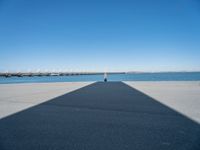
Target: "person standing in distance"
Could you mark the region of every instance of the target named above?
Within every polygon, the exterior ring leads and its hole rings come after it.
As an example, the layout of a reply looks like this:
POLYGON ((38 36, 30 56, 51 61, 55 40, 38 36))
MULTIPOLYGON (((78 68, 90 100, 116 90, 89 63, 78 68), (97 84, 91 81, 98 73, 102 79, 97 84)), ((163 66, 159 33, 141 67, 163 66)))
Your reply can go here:
POLYGON ((104 82, 107 82, 107 73, 104 73, 104 82))

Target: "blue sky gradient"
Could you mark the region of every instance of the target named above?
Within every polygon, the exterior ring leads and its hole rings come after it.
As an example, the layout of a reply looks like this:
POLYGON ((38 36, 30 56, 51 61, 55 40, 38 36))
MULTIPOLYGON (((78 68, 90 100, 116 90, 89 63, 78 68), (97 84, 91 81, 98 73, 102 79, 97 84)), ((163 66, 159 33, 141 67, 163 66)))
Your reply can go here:
POLYGON ((129 0, 79 0, 19 0, 0 0, 0 71, 15 71, 54 70, 77 71, 184 71, 200 71, 200 0, 194 0, 129 0))

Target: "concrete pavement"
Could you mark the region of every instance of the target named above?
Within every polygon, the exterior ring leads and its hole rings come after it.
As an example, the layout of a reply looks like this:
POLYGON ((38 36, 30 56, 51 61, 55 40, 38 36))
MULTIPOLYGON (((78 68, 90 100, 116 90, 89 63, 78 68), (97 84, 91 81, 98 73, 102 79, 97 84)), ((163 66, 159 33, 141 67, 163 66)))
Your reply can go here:
POLYGON ((174 150, 196 150, 200 149, 200 125, 181 114, 143 93, 120 82, 111 82, 105 83, 101 82, 97 82, 77 90, 52 99, 43 103, 7 117, 0 120, 0 150, 17 150, 21 149, 32 150, 44 150, 58 150, 56 149, 77 150, 106 150, 147 150, 151 149, 174 150))
POLYGON ((57 83, 34 83, 14 84, 0 84, 0 119, 8 116, 18 112, 29 108, 44 102, 62 95, 73 91, 93 83, 94 82, 59 82, 57 83))

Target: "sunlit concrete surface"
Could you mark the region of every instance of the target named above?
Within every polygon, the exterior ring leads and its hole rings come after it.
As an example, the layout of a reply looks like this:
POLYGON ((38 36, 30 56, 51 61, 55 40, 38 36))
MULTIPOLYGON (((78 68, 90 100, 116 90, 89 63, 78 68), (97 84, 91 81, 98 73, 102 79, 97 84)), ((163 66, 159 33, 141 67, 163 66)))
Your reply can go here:
POLYGON ((123 82, 134 88, 142 92, 158 101, 167 106, 194 120, 199 123, 200 123, 200 81, 165 81, 159 82, 161 81, 155 82, 134 82, 130 81, 132 82, 123 82))
POLYGON ((65 94, 83 87, 91 84, 94 82, 63 82, 61 83, 36 83, 16 84, 0 84, 0 118, 2 118, 12 114, 28 108, 44 102, 52 99, 61 95, 65 94))

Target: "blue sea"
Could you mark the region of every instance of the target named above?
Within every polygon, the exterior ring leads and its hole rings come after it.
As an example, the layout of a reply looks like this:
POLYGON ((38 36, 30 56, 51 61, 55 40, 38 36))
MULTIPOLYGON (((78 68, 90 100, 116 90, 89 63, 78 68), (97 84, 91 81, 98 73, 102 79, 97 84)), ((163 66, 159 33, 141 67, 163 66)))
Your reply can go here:
MULTIPOLYGON (((179 73, 147 73, 127 74, 108 74, 108 81, 200 81, 200 72, 181 72, 179 73)), ((36 77, 38 76, 32 77, 9 77, 11 78, 0 77, 0 84, 22 83, 39 83, 58 82, 72 82, 91 81, 103 81, 103 75, 78 75, 74 76, 46 76, 36 77)))

